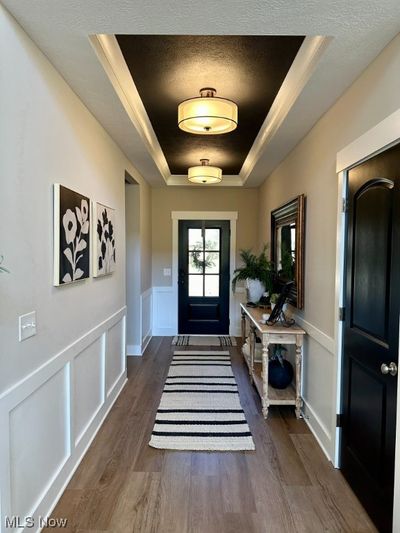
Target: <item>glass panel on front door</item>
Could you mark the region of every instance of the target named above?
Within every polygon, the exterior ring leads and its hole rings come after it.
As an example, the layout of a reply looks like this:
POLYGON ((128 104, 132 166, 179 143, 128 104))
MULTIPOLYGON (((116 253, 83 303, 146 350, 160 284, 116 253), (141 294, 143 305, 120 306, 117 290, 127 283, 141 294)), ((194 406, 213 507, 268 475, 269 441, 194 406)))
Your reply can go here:
POLYGON ((188 233, 188 271, 189 275, 188 292, 191 297, 197 296, 204 297, 218 297, 220 290, 220 250, 221 230, 218 228, 209 228, 205 229, 193 228, 189 228, 188 233))

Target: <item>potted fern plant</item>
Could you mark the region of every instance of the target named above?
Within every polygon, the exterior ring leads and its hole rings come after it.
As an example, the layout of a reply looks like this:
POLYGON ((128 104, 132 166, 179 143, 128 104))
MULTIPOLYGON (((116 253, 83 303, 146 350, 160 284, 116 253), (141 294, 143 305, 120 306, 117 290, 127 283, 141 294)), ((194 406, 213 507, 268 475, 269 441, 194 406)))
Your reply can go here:
POLYGON ((243 266, 235 269, 232 281, 232 287, 234 291, 239 280, 244 280, 248 293, 248 300, 255 303, 259 301, 264 292, 271 293, 273 289, 274 277, 274 271, 272 263, 267 259, 267 251, 268 247, 266 244, 259 255, 254 254, 251 250, 240 250, 240 257, 243 263, 243 266))

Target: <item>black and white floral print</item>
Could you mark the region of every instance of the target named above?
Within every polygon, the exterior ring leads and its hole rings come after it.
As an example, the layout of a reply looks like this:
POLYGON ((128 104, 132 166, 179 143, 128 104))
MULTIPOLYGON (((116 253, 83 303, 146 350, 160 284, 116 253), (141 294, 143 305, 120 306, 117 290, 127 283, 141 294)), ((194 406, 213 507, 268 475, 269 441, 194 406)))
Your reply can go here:
POLYGON ((85 238, 89 231, 88 208, 88 204, 87 200, 81 200, 81 207, 75 207, 75 212, 70 209, 67 210, 63 217, 63 225, 67 247, 62 250, 71 266, 71 273, 66 273, 62 279, 62 283, 66 283, 80 279, 84 275, 84 271, 80 268, 79 263, 82 259, 84 250, 88 247, 88 243, 85 238))
POLYGON ((90 253, 89 246, 90 224, 89 199, 78 193, 60 185, 55 185, 55 207, 56 225, 55 229, 58 233, 55 243, 59 247, 55 252, 58 258, 58 264, 56 281, 56 285, 65 284, 84 279, 89 277, 90 273, 89 264, 90 253))
POLYGON ((109 274, 115 270, 116 258, 115 231, 115 213, 114 209, 105 206, 97 202, 96 207, 97 218, 96 225, 96 233, 97 247, 95 261, 94 275, 99 276, 109 274))

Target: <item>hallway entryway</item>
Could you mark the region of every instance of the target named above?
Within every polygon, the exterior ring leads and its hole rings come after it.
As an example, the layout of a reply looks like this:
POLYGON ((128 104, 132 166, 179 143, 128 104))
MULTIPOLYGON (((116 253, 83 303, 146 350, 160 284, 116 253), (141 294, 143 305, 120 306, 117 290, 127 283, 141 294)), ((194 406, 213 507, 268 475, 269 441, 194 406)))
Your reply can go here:
POLYGON ((256 452, 184 452, 153 449, 148 445, 173 349, 170 337, 154 337, 142 358, 128 358, 128 382, 77 470, 53 513, 55 517, 62 516, 68 518, 68 531, 100 531, 114 533, 263 533, 296 532, 319 533, 324 530, 351 533, 368 533, 376 530, 339 471, 334 469, 323 453, 303 420, 296 420, 291 409, 271 409, 268 421, 263 420, 258 395, 249 382, 247 369, 239 351, 241 346, 229 348, 242 404, 255 442, 256 452))

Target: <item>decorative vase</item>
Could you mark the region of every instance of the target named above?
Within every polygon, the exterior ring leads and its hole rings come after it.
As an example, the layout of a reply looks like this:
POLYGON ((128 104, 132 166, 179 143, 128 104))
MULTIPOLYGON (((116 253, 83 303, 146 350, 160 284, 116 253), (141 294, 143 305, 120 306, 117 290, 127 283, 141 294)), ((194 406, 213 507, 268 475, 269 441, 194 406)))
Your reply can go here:
POLYGON ((273 359, 269 361, 268 372, 268 380, 271 386, 277 389, 285 389, 292 381, 294 373, 293 368, 290 362, 285 359, 283 361, 283 366, 279 360, 273 359))
POLYGON ((265 286, 260 280, 247 278, 246 281, 246 285, 248 293, 248 300, 252 302, 257 303, 260 299, 265 291, 265 286))

